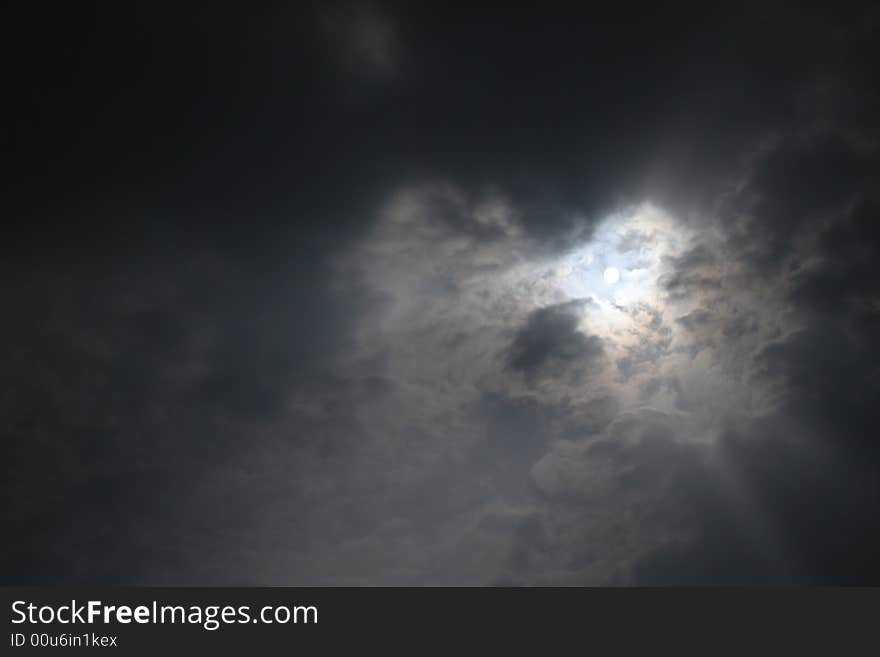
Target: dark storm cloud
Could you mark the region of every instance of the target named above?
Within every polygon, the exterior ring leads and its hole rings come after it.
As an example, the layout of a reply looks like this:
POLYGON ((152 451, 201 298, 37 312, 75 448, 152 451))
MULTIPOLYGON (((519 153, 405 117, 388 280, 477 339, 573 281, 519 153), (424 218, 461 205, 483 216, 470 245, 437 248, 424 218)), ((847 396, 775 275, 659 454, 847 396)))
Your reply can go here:
POLYGON ((578 330, 580 309, 590 301, 574 301, 533 311, 510 345, 508 365, 514 370, 523 373, 529 379, 541 377, 560 377, 564 372, 576 377, 589 376, 590 369, 604 356, 601 338, 594 335, 587 335, 578 330))
MULTIPOLYGON (((176 572, 193 557, 188 550, 206 547, 197 540, 190 548, 166 543, 166 538, 181 530, 172 511, 192 494, 194 481, 234 456, 244 447, 234 423, 268 420, 281 414, 290 393, 319 374, 323 350, 343 339, 340 330, 332 330, 332 305, 313 296, 318 291, 293 288, 258 294, 261 276, 236 270, 203 253, 192 252, 180 263, 157 253, 140 254, 106 272, 43 271, 37 274, 14 269, 26 292, 5 294, 4 305, 17 310, 6 324, 3 382, 10 395, 4 409, 4 441, 12 456, 3 467, 11 498, 20 501, 9 509, 7 519, 11 532, 43 537, 18 554, 15 542, 6 546, 7 582, 140 581, 147 574, 140 564, 176 572), (82 556, 75 568, 64 566, 63 554, 73 550, 82 556), (268 303, 278 293, 285 303, 268 303), (35 486, 34 472, 42 474, 35 486)), ((291 442, 312 440, 294 431, 291 442)), ((236 518, 234 511, 227 508, 226 519, 236 518)))
POLYGON ((716 269, 717 261, 716 256, 704 245, 699 245, 681 256, 667 258, 672 272, 661 277, 659 284, 668 291, 673 298, 682 299, 705 292, 720 289, 721 281, 716 269))
POLYGON ((748 200, 744 209, 751 219, 745 225, 745 232, 736 242, 753 266, 762 270, 772 270, 785 265, 791 254, 791 247, 803 233, 824 218, 836 217, 865 189, 876 184, 876 155, 836 133, 824 132, 790 138, 774 146, 756 162, 743 198, 748 200))
MULTIPOLYGON (((5 508, 4 583, 339 584, 878 583, 880 451, 874 438, 880 394, 877 92, 873 83, 877 12, 861 6, 792 10, 771 3, 731 8, 606 8, 578 17, 551 10, 357 3, 274 4, 248 10, 118 7, 99 13, 79 8, 20 19, 11 57, 10 120, 3 138, 14 167, 2 209, 11 224, 4 242, 2 423, 5 508), (658 300, 617 308, 631 323, 600 334, 586 318, 593 305, 533 291, 552 284, 553 257, 578 251, 608 212, 650 200, 666 210, 696 238, 662 263, 658 300)), ((649 233, 633 231, 615 237, 616 254, 642 255, 657 247, 649 233)))
POLYGON ((880 284, 875 264, 875 258, 880 242, 877 220, 880 215, 880 207, 875 198, 855 198, 849 208, 840 215, 834 223, 820 234, 817 253, 822 258, 822 262, 798 269, 793 278, 793 297, 804 306, 826 313, 844 310, 848 313, 853 313, 868 321, 877 312, 876 301, 880 284))
POLYGON ((400 67, 402 54, 397 39, 395 27, 389 18, 378 11, 375 6, 360 5, 356 3, 329 3, 324 7, 319 7, 317 11, 319 24, 326 32, 334 55, 338 57, 342 66, 354 74, 370 77, 382 77, 394 75, 400 67))
POLYGON ((677 322, 682 325, 690 331, 697 331, 711 323, 713 319, 712 313, 704 309, 697 309, 687 314, 680 317, 676 318, 677 322))
MULTIPOLYGON (((880 529, 874 517, 880 497, 880 453, 873 438, 880 384, 876 337, 880 291, 875 267, 868 264, 877 254, 875 189, 880 163, 876 148, 859 139, 845 141, 839 136, 855 125, 845 122, 826 126, 827 133, 778 143, 762 158, 753 173, 751 192, 757 199, 745 232, 730 231, 729 254, 742 254, 759 286, 782 281, 787 308, 804 320, 801 328, 760 346, 753 356, 753 380, 770 382, 779 402, 774 413, 723 433, 706 462, 670 488, 669 512, 686 510, 684 525, 693 536, 652 552, 635 564, 635 581, 645 584, 725 584, 759 583, 860 584, 876 583, 880 577, 873 555, 880 549, 880 529)), ((725 324, 724 336, 735 339, 754 329, 755 316, 739 316, 725 324)), ((694 331, 706 323, 701 310, 679 319, 694 331)))
POLYGON ((872 515, 880 498, 875 469, 848 460, 825 443, 830 436, 815 437, 807 426, 773 425, 775 421, 752 424, 745 429, 748 435, 732 434, 724 436, 718 447, 714 465, 685 468, 682 479, 670 488, 666 511, 681 513, 691 537, 660 549, 641 560, 635 567, 635 582, 648 585, 679 584, 712 585, 754 583, 862 584, 877 583, 879 575, 874 558, 880 537, 872 515))
POLYGON ((626 382, 646 365, 655 361, 667 352, 672 341, 670 329, 664 327, 657 327, 656 333, 649 337, 642 337, 637 344, 625 348, 626 355, 618 360, 616 364, 622 381, 626 382))

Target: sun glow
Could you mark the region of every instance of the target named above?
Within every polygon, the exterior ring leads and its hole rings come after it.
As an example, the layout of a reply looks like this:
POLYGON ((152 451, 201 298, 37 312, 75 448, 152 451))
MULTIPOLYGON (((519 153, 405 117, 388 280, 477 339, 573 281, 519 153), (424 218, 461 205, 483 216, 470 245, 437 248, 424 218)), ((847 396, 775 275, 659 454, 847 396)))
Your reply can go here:
POLYGON ((608 216, 596 229, 591 239, 562 257, 555 267, 557 289, 567 300, 586 299, 591 301, 585 308, 585 318, 594 332, 601 334, 616 334, 624 340, 637 318, 649 308, 653 312, 662 311, 664 305, 664 293, 658 281, 668 266, 668 259, 681 254, 689 245, 690 239, 684 227, 658 207, 645 203, 608 216))

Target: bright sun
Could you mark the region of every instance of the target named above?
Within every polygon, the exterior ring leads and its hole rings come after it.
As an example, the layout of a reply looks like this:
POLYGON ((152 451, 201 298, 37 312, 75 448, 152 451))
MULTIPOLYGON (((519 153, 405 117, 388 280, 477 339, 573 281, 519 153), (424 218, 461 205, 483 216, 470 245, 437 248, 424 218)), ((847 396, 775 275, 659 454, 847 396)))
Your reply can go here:
POLYGON ((619 272, 617 268, 613 267, 609 267, 604 270, 603 277, 605 283, 610 284, 614 284, 618 282, 619 278, 619 272))

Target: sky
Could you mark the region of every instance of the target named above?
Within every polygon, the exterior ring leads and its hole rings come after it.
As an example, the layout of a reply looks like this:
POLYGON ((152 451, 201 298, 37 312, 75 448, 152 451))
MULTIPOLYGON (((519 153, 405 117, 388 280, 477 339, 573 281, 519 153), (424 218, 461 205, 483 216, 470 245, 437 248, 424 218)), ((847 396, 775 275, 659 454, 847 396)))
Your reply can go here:
POLYGON ((660 4, 582 9, 439 3, 326 2, 188 7, 155 3, 73 4, 16 16, 5 25, 9 52, 3 143, 5 160, 0 419, 5 538, 1 547, 3 584, 426 586, 880 585, 880 221, 880 92, 875 73, 880 5, 837 3, 807 8, 771 2, 682 8, 660 4))

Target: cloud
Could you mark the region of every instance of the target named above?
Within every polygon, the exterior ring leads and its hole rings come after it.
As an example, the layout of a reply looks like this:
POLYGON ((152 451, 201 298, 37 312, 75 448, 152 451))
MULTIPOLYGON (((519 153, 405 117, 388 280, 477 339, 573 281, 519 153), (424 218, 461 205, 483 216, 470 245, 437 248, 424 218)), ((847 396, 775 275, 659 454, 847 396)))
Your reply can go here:
POLYGON ((2 292, 4 387, 0 418, 9 455, 2 466, 7 497, 6 583, 219 584, 660 584, 877 583, 879 450, 875 439, 880 380, 877 187, 880 164, 870 65, 878 43, 859 8, 791 13, 775 6, 657 13, 637 25, 612 6, 591 24, 474 5, 463 22, 454 10, 350 3, 317 10, 286 8, 188 15, 175 22, 144 8, 123 35, 108 23, 89 27, 88 49, 53 29, 20 58, 31 62, 57 41, 82 55, 70 80, 52 55, 36 62, 38 89, 11 95, 18 105, 37 104, 12 137, 17 176, 3 214, 21 219, 2 292), (622 273, 614 287, 601 280, 607 265, 622 273))
POLYGON ((365 4, 348 3, 321 8, 319 22, 335 48, 338 59, 348 72, 359 76, 383 78, 395 75, 400 70, 402 53, 396 27, 388 16, 383 13, 376 7, 365 4))
POLYGON ((529 380, 539 376, 552 376, 558 378, 563 371, 574 372, 576 377, 585 376, 604 355, 601 339, 594 335, 586 335, 578 330, 579 310, 586 302, 578 300, 539 309, 532 312, 510 346, 509 365, 512 369, 524 373, 529 380))
POLYGON ((692 295, 697 295, 701 293, 710 293, 721 289, 722 283, 716 257, 705 244, 700 244, 679 257, 670 256, 667 260, 671 272, 661 277, 660 283, 670 294, 674 299, 685 299, 692 295))

